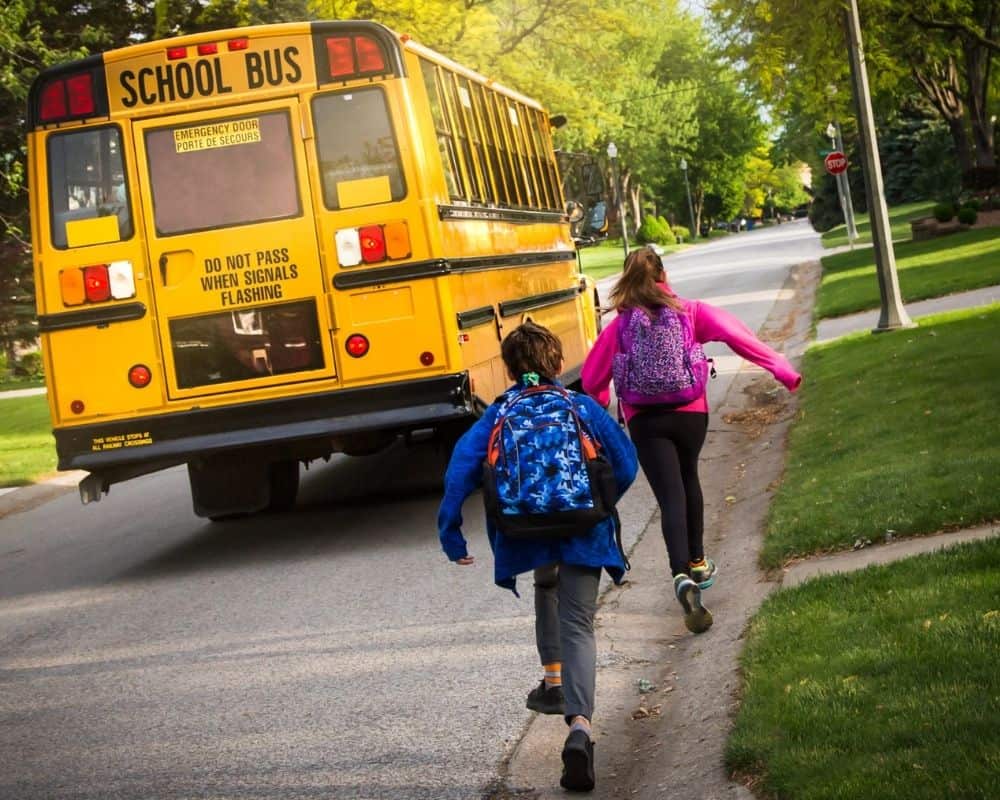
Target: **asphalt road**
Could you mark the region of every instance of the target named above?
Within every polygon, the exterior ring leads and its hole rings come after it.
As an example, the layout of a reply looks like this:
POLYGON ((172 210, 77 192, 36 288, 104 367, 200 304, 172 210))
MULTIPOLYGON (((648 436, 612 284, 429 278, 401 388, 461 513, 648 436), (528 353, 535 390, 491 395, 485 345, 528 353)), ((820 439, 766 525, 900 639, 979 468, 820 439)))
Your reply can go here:
MULTIPOLYGON (((335 458, 304 473, 298 506, 292 513, 213 524, 192 515, 185 469, 176 469, 115 486, 102 502, 82 508, 74 492, 0 521, 0 798, 130 798, 481 798, 494 783, 501 763, 534 718, 523 706, 525 693, 539 678, 534 649, 530 581, 522 581, 522 600, 494 587, 478 496, 466 504, 466 533, 479 560, 473 568, 451 566, 440 552, 434 525, 445 456, 431 443, 361 459, 335 458)), ((818 237, 802 222, 734 236, 666 258, 677 291, 727 307, 757 329, 781 291, 791 265, 819 255, 818 237)), ((656 511, 641 479, 621 507, 629 542, 656 511)), ((721 399, 741 361, 713 346, 720 373, 709 395, 721 399)))

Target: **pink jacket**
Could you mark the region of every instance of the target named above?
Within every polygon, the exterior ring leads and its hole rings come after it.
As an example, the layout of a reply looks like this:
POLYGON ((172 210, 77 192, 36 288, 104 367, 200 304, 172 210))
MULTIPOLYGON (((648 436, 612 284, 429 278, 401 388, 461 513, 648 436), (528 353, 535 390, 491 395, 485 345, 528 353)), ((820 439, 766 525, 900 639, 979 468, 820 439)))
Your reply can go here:
MULTIPOLYGON (((701 301, 678 298, 692 318, 695 336, 699 343, 719 341, 724 343, 740 356, 767 370, 791 391, 795 391, 803 379, 786 358, 759 340, 743 322, 729 312, 701 301)), ((612 378, 613 357, 618 349, 618 328, 621 319, 620 315, 603 329, 583 365, 581 377, 584 391, 606 408, 610 400, 609 388, 612 378)), ((708 412, 707 396, 703 394, 700 398, 676 410, 687 412, 708 412)), ((626 423, 638 409, 623 402, 621 406, 626 423)), ((666 285, 661 284, 666 290, 671 291, 666 285)))

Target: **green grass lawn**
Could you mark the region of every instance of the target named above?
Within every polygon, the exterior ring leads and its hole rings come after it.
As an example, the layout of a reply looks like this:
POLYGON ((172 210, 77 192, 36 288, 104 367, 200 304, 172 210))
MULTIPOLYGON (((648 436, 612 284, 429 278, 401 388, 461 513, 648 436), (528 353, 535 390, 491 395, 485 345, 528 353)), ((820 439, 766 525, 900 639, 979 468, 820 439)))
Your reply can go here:
MULTIPOLYGON (((930 216, 935 203, 930 200, 897 206, 889 209, 889 220, 893 241, 910 240, 912 236, 909 222, 915 219, 930 216)), ((849 244, 845 225, 840 225, 822 234, 822 242, 825 247, 836 247, 849 244)), ((868 214, 855 214, 855 221, 858 237, 854 245, 872 242, 870 219, 868 214)))
POLYGON ((821 578, 771 596, 751 623, 743 656, 744 696, 727 748, 726 765, 743 779, 751 779, 758 796, 803 800, 922 800, 995 798, 1000 784, 1000 671, 995 660, 1000 649, 1000 539, 991 539, 852 573, 821 578))
POLYGON ((808 349, 803 359, 800 416, 790 432, 785 477, 772 502, 761 560, 766 567, 777 567, 790 557, 851 547, 858 538, 881 539, 888 529, 903 535, 929 533, 943 528, 964 526, 1000 518, 1000 323, 1000 303, 988 307, 921 318, 919 328, 880 334, 861 333, 808 349))
MULTIPOLYGON (((990 227, 970 230, 920 242, 904 242, 894 246, 900 290, 904 303, 992 285, 1000 284, 1000 227, 990 227)), ((816 318, 821 319, 880 307, 880 298, 873 249, 864 248, 822 258, 823 275, 816 306, 816 318)))
POLYGON ((51 424, 46 397, 41 395, 20 398, 0 399, 0 486, 16 486, 30 483, 39 476, 54 471, 56 464, 55 444, 51 431, 51 424))
MULTIPOLYGON (((584 248, 579 251, 584 273, 597 280, 621 272, 623 267, 625 256, 623 245, 621 239, 604 241, 598 245, 584 248)), ((691 246, 691 244, 661 245, 661 249, 668 255, 691 246)), ((630 241, 630 252, 638 247, 644 246, 630 241)), ((705 242, 703 238, 697 242, 705 242)))
POLYGON ((14 377, 7 375, 0 375, 0 391, 16 390, 21 389, 43 387, 45 383, 44 377, 26 378, 14 377))

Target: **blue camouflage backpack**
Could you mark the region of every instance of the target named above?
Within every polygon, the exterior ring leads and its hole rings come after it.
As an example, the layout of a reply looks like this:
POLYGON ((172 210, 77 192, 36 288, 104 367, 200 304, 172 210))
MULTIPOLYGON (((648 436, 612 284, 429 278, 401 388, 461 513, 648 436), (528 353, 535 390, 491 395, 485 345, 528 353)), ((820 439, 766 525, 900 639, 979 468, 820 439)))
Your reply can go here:
POLYGON ((604 519, 616 516, 614 507, 618 494, 612 466, 601 454, 601 446, 581 418, 571 393, 558 385, 547 384, 527 387, 508 393, 502 400, 489 440, 484 467, 483 495, 487 515, 504 535, 516 539, 559 539, 585 534, 604 519))

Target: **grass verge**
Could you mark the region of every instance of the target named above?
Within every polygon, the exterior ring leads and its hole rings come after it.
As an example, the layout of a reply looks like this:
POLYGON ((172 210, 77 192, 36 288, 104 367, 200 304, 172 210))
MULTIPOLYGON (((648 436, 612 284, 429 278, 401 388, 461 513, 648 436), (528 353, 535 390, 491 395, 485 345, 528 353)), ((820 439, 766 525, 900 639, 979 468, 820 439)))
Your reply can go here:
MULTIPOLYGON (((583 272, 596 280, 622 272, 625 255, 622 240, 606 240, 598 245, 584 248, 579 251, 583 272)), ((661 245, 661 249, 667 254, 691 247, 691 243, 682 245, 661 245)), ((642 246, 631 241, 630 251, 642 246)), ((699 242, 706 241, 700 238, 699 242)))
POLYGON ((770 507, 768 529, 760 558, 766 567, 777 567, 790 557, 850 547, 858 539, 882 537, 888 529, 908 536, 1000 518, 1000 403, 1000 303, 987 307, 921 318, 919 328, 876 335, 861 333, 811 348, 804 355, 800 415, 790 433, 785 476, 770 507))
MULTIPOLYGON (((912 238, 910 222, 915 219, 930 216, 934 205, 934 201, 922 201, 922 202, 900 205, 889 209, 889 219, 893 241, 906 241, 912 238)), ((840 225, 822 234, 822 242, 825 247, 831 247, 845 246, 849 244, 845 225, 840 225)), ((855 214, 855 222, 858 233, 858 238, 854 244, 872 243, 872 236, 869 214, 855 214)))
MULTIPOLYGON (((1000 227, 974 229, 921 242, 906 242, 896 245, 895 252, 900 290, 905 303, 993 285, 1000 284, 1000 227)), ((873 249, 865 248, 851 252, 846 252, 822 258, 823 275, 816 306, 817 320, 880 307, 880 298, 873 249)))
POLYGON ((47 402, 45 395, 0 399, 0 486, 15 486, 29 484, 37 477, 53 471, 56 465, 56 454, 47 402))
POLYGON ((742 660, 745 693, 725 755, 728 768, 753 782, 758 795, 796 800, 936 800, 943 798, 995 798, 1000 765, 1000 676, 995 664, 1000 641, 1000 541, 994 538, 853 573, 817 579, 770 596, 752 622, 742 660))

